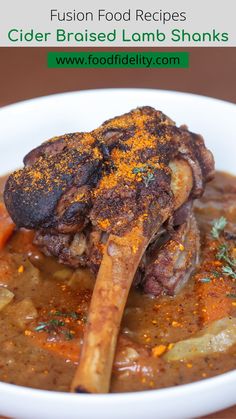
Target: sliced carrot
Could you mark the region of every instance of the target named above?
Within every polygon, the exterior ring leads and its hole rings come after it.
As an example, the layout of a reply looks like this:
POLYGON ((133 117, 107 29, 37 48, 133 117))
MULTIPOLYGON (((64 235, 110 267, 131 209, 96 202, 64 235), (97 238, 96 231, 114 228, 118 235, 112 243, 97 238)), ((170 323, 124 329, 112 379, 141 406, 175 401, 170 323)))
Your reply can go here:
POLYGON ((202 255, 202 261, 199 269, 194 276, 195 284, 195 289, 198 300, 198 305, 200 321, 202 326, 205 326, 216 320, 229 316, 232 310, 232 301, 229 297, 229 294, 234 293, 233 289, 235 286, 232 278, 223 274, 222 269, 224 262, 219 260, 217 256, 218 255, 220 243, 216 239, 215 241, 211 237, 205 238, 204 249, 202 255))
POLYGON ((30 252, 37 251, 37 248, 33 243, 35 232, 31 230, 29 230, 23 228, 19 230, 18 230, 14 236, 14 237, 11 244, 12 249, 16 252, 20 252, 26 254, 30 252))
POLYGON ((4 204, 1 201, 0 206, 0 249, 1 251, 4 247, 7 241, 11 236, 15 228, 15 225, 9 215, 4 204))
POLYGON ((77 311, 73 311, 74 307, 70 307, 68 312, 52 309, 49 311, 42 309, 37 320, 38 324, 31 324, 29 329, 25 330, 25 336, 26 336, 32 339, 32 344, 40 348, 52 352, 57 356, 76 363, 79 359, 81 340, 83 336, 85 324, 83 320, 76 317, 76 314, 81 315, 77 311))
POLYGON ((222 278, 217 278, 211 279, 211 281, 207 283, 198 282, 197 289, 199 300, 199 308, 200 318, 204 326, 209 324, 214 321, 228 316, 232 309, 232 301, 228 298, 227 294, 231 294, 230 293, 232 289, 229 279, 225 279, 221 277, 222 278))
POLYGON ((69 360, 73 362, 77 363, 79 359, 80 347, 80 340, 76 338, 70 341, 62 340, 48 340, 48 334, 45 332, 35 332, 30 330, 26 330, 24 334, 32 339, 32 343, 38 347, 53 352, 57 356, 62 357, 66 360, 69 360))

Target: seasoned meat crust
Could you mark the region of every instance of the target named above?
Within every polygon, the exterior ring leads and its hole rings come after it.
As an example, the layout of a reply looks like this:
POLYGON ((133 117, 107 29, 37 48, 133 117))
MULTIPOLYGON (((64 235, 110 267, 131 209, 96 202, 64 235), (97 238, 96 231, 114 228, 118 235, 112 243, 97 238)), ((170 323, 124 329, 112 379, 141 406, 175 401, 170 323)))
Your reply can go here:
MULTIPOLYGON (((174 226, 185 225, 190 213, 192 199, 200 197, 204 190, 205 183, 213 177, 214 163, 211 152, 207 150, 201 136, 189 132, 185 126, 178 128, 173 121, 161 112, 146 106, 106 121, 98 128, 88 133, 75 133, 53 138, 30 152, 24 158, 24 168, 13 173, 8 179, 4 193, 5 203, 10 214, 17 226, 36 230, 35 242, 45 254, 56 256, 60 262, 76 267, 88 267, 96 273, 101 262, 104 245, 110 233, 122 235, 133 228, 139 217, 143 217, 146 235, 158 219, 160 209, 175 204, 171 186, 172 161, 177 159, 185 160, 191 168, 194 182, 188 203, 176 211, 169 222, 174 226)), ((143 289, 149 292, 155 289, 153 278, 159 278, 157 269, 149 266, 146 278, 148 285, 143 289)), ((163 285, 163 289, 168 291, 168 286, 163 285)), ((175 228, 172 234, 179 234, 175 228)), ((183 227, 183 231, 188 231, 188 227, 183 227)), ((176 284, 181 281, 177 277, 176 284)))
POLYGON ((74 233, 80 231, 90 222, 103 231, 121 234, 127 229, 131 229, 139 214, 149 213, 155 215, 155 201, 162 207, 173 198, 170 187, 170 173, 169 162, 179 156, 187 160, 193 169, 195 183, 192 193, 194 197, 202 195, 205 182, 212 177, 213 167, 212 155, 205 147, 201 137, 191 133, 184 128, 177 128, 172 121, 161 112, 149 107, 143 107, 105 122, 97 129, 89 133, 76 133, 53 138, 30 152, 24 159, 25 168, 15 172, 9 177, 4 194, 6 206, 17 226, 32 229, 45 229, 60 233, 74 233))

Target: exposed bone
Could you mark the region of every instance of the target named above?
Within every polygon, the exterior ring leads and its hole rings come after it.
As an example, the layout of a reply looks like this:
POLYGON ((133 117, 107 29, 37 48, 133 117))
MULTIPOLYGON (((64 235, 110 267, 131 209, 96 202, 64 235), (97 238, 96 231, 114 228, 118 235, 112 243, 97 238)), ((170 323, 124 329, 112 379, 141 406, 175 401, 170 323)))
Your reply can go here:
MULTIPOLYGON (((107 393, 109 389, 112 367, 120 324, 130 288, 136 271, 142 257, 148 245, 154 234, 160 229, 162 225, 172 214, 174 208, 166 208, 160 211, 160 217, 158 222, 150 233, 148 237, 144 235, 144 228, 142 218, 139 219, 137 225, 128 233, 120 237, 111 234, 106 245, 92 297, 82 351, 79 365, 72 383, 71 390, 75 392, 96 393, 107 393)), ((176 160, 170 165, 172 172, 172 180, 171 185, 172 191, 175 197, 175 210, 187 200, 192 188, 192 173, 186 161, 176 160)))
POLYGON ((13 173, 7 181, 4 197, 7 208, 17 226, 36 230, 36 242, 45 254, 56 256, 59 261, 73 267, 88 267, 95 272, 100 268, 92 298, 87 331, 85 334, 81 362, 72 386, 72 391, 103 392, 108 391, 117 336, 127 297, 136 270, 145 250, 156 234, 165 227, 169 232, 174 225, 175 210, 188 200, 201 196, 206 182, 211 178, 214 166, 212 155, 206 148, 201 137, 175 125, 172 121, 161 112, 149 107, 142 107, 107 121, 98 128, 88 133, 75 133, 53 138, 28 154, 24 160, 26 167, 13 173), (85 240, 80 244, 78 233, 84 234, 85 240), (172 181, 170 185, 170 173, 172 169, 172 181))

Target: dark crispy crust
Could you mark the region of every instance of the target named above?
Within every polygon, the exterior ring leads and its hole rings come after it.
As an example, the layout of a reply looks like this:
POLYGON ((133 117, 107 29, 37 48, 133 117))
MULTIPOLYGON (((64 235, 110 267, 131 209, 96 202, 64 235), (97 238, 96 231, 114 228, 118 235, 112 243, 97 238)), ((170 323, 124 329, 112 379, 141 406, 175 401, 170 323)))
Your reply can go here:
POLYGON ((107 233, 101 231, 88 225, 83 231, 75 234, 58 234, 49 233, 46 231, 38 230, 35 235, 34 243, 41 248, 44 253, 49 256, 54 256, 58 258, 60 262, 75 268, 82 267, 87 267, 96 274, 99 268, 103 253, 103 246, 106 242, 107 238, 107 233))
POLYGON ((52 139, 33 150, 24 158, 25 168, 12 174, 7 181, 4 195, 7 208, 17 226, 40 230, 55 234, 75 234, 91 223, 98 229, 122 235, 127 229, 131 229, 140 214, 148 213, 147 224, 155 221, 159 208, 164 207, 173 200, 170 184, 169 162, 179 156, 186 159, 192 167, 195 182, 192 194, 195 198, 203 192, 205 182, 212 176, 213 160, 211 153, 207 150, 201 137, 191 133, 184 128, 177 128, 172 121, 162 113, 150 107, 143 107, 107 121, 99 128, 89 133, 75 133, 52 139), (127 166, 131 168, 128 174, 125 166, 123 175, 122 158, 127 158, 127 166), (142 167, 143 171, 137 174, 133 172, 137 165, 142 167))
POLYGON ((144 217, 146 235, 158 220, 160 209, 174 206, 171 188, 171 173, 169 163, 178 158, 186 160, 192 169, 194 183, 189 201, 171 215, 167 223, 153 240, 144 255, 136 275, 134 283, 142 286, 145 292, 157 295, 163 293, 174 294, 186 280, 197 257, 199 242, 197 226, 191 214, 192 199, 201 196, 206 182, 212 178, 214 166, 212 155, 205 147, 203 139, 198 135, 190 133, 185 127, 177 128, 172 121, 162 113, 150 107, 143 107, 107 121, 99 128, 89 133, 76 133, 54 138, 50 140, 28 153, 24 160, 25 168, 10 175, 6 186, 4 195, 7 208, 17 226, 36 230, 35 242, 45 254, 57 257, 60 262, 73 267, 88 267, 96 274, 102 259, 104 245, 110 232, 120 235, 132 228, 139 217, 144 217), (178 246, 182 241, 186 248, 182 252, 178 246))

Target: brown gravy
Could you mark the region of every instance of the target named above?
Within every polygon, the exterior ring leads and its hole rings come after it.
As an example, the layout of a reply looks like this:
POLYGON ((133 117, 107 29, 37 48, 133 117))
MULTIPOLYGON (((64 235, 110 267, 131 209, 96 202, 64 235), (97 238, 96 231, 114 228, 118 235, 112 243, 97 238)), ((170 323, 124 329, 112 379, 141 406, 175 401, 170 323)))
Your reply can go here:
MULTIPOLYGON (((4 250, 0 252, 0 286, 7 288, 14 293, 14 298, 0 313, 0 381, 43 389, 63 391, 69 391, 69 387, 79 359, 88 308, 95 279, 89 272, 80 270, 74 271, 57 263, 54 259, 44 257, 32 244, 32 232, 18 231, 13 236, 4 250)), ((196 290, 196 282, 201 274, 201 266, 183 290, 175 297, 164 296, 157 299, 142 294, 137 290, 133 289, 130 294, 122 323, 113 371, 111 388, 112 392, 125 392, 167 387, 191 382, 223 373, 236 368, 236 346, 232 346, 227 352, 193 358, 187 361, 166 362, 158 351, 168 350, 174 342, 189 338, 202 328, 202 305, 196 290)), ((204 239, 206 234, 210 235, 212 220, 224 215, 232 227, 236 224, 236 177, 221 173, 217 173, 215 180, 208 185, 204 197, 196 203, 195 210, 202 236, 202 250, 209 260, 208 249, 209 242, 204 239)), ((236 299, 232 298, 229 315, 236 317, 236 299)), ((231 294, 235 294, 235 284, 231 280, 231 294)), ((202 263, 204 271, 205 277, 207 267, 202 263)))

